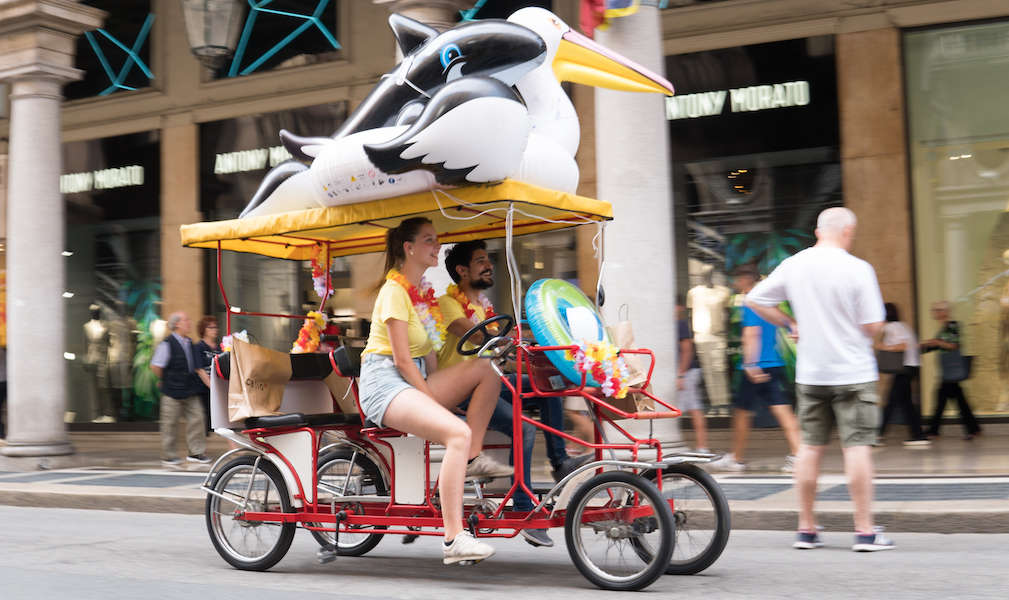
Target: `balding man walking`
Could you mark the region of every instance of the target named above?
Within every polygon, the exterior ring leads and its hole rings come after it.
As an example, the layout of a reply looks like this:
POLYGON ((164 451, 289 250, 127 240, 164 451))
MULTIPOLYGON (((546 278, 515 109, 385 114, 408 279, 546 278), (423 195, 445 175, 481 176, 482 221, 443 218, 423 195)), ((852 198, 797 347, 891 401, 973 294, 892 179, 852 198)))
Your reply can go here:
POLYGON ((821 547, 813 511, 820 463, 833 426, 837 424, 843 455, 849 494, 855 506, 855 532, 854 551, 880 551, 896 547, 874 524, 871 506, 873 495, 873 463, 871 450, 875 440, 878 418, 876 386, 878 371, 871 340, 883 328, 885 311, 875 271, 870 264, 849 254, 858 223, 852 210, 832 207, 819 214, 816 231, 817 244, 783 261, 767 279, 757 285, 747 296, 746 305, 769 323, 789 328, 797 340, 796 388, 802 440, 794 473, 799 506, 798 536, 794 548, 809 549, 821 547), (782 301, 789 301, 796 317, 794 322, 777 307, 782 301))
POLYGON ((175 454, 175 446, 180 415, 186 420, 186 439, 189 453, 187 461, 207 464, 211 461, 206 455, 206 437, 202 405, 199 397, 200 381, 196 373, 191 340, 188 336, 191 324, 185 312, 174 312, 169 317, 167 323, 170 334, 156 349, 150 367, 157 377, 161 379, 160 428, 162 447, 162 465, 170 467, 179 466, 182 462, 175 454))

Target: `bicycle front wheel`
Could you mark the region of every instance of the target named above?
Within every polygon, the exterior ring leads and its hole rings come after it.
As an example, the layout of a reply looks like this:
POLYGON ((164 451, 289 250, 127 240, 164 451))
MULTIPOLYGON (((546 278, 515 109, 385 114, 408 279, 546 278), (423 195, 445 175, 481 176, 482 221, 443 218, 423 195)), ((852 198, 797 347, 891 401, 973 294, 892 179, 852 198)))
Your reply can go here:
POLYGON ((663 574, 671 558, 674 540, 674 524, 669 504, 652 482, 641 476, 625 472, 613 471, 597 475, 580 485, 571 498, 566 516, 565 535, 569 553, 576 567, 591 582, 602 589, 622 591, 640 590, 651 584, 663 574))
POLYGON ((671 465, 661 472, 662 482, 661 494, 669 501, 676 526, 673 556, 665 572, 671 575, 691 575, 701 572, 710 566, 719 558, 727 543, 731 528, 731 517, 727 501, 720 487, 713 477, 698 466, 684 463, 671 465))

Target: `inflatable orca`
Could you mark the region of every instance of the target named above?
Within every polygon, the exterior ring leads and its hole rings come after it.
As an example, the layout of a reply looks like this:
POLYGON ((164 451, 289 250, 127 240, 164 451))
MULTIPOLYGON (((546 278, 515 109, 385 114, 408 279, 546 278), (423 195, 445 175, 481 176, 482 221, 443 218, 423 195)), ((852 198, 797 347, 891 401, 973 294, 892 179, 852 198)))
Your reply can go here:
POLYGON ((429 190, 497 181, 508 178, 573 193, 580 177, 574 158, 580 137, 576 111, 559 83, 567 81, 627 91, 673 93, 671 83, 572 30, 550 11, 525 7, 505 21, 490 20, 467 23, 442 33, 397 14, 390 17, 390 25, 406 58, 384 77, 343 125, 329 137, 301 137, 282 130, 281 141, 295 158, 271 169, 241 217, 251 217, 303 209, 361 202, 429 190))

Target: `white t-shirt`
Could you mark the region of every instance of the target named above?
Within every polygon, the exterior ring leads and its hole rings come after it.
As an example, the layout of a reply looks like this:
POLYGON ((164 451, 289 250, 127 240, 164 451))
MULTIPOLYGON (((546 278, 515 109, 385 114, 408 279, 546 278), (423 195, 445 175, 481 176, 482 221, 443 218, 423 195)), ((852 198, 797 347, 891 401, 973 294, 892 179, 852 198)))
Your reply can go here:
POLYGON ((877 362, 872 347, 872 338, 865 333, 861 325, 885 321, 885 309, 875 272, 870 264, 851 255, 842 248, 813 248, 804 250, 785 260, 763 281, 757 284, 747 296, 747 303, 767 307, 777 306, 782 301, 789 301, 795 316, 799 331, 797 348, 796 383, 822 386, 864 383, 878 380, 877 362))
POLYGON ((905 345, 903 365, 916 367, 920 366, 920 357, 917 336, 905 323, 897 321, 884 323, 882 343, 885 346, 893 346, 903 343, 905 345))

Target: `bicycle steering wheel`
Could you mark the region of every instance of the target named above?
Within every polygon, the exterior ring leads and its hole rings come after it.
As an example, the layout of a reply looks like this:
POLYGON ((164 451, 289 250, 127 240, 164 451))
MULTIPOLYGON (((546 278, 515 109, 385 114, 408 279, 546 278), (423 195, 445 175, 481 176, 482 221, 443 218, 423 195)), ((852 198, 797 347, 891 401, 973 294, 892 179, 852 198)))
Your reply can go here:
POLYGON ((463 346, 468 343, 470 338, 478 332, 483 334, 485 343, 492 338, 503 338, 510 332, 514 325, 514 318, 510 315, 502 314, 480 322, 468 331, 461 337, 457 346, 457 352, 463 356, 471 356, 480 353, 483 349, 482 347, 474 348, 470 350, 464 350, 463 346), (492 336, 487 328, 491 325, 500 321, 506 321, 507 325, 492 336))

